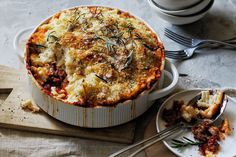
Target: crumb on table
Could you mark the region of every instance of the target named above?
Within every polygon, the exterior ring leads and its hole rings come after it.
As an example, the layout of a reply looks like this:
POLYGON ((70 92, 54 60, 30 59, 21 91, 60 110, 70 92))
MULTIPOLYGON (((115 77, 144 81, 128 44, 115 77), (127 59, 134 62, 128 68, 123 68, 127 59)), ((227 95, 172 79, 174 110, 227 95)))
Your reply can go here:
POLYGON ((25 110, 29 110, 33 112, 34 113, 36 113, 40 111, 40 109, 37 105, 33 103, 31 99, 28 99, 24 101, 21 103, 21 108, 25 110))

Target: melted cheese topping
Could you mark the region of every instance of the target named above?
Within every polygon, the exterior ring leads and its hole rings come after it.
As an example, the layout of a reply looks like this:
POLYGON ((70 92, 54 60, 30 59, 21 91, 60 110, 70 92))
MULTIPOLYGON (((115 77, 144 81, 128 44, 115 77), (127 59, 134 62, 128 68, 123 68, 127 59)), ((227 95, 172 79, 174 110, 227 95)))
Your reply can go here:
POLYGON ((160 77, 164 62, 164 54, 163 47, 158 40, 157 36, 141 21, 128 13, 115 9, 103 7, 79 7, 72 9, 63 11, 56 14, 38 27, 29 40, 27 44, 26 59, 28 69, 31 71, 34 77, 43 88, 51 95, 58 99, 74 104, 91 106, 104 105, 113 105, 117 103, 134 97, 146 89, 149 89, 160 77))

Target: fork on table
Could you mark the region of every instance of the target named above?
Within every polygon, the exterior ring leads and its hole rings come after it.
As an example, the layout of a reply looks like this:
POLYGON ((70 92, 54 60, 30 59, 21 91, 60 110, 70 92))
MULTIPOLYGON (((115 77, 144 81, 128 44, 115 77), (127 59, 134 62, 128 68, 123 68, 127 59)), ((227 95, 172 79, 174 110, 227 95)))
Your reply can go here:
POLYGON ((192 57, 196 50, 200 49, 202 46, 203 45, 200 45, 192 48, 188 48, 183 50, 177 50, 173 51, 167 50, 165 52, 165 56, 172 59, 179 60, 184 60, 192 57))
POLYGON ((233 37, 233 38, 222 41, 207 39, 203 39, 189 38, 176 33, 166 28, 165 27, 164 35, 170 39, 178 43, 187 47, 193 47, 198 46, 202 44, 217 44, 224 45, 229 47, 236 48, 236 45, 233 44, 236 44, 236 37, 233 37))
POLYGON ((171 51, 167 50, 165 54, 166 54, 166 57, 171 58, 177 60, 182 60, 186 59, 191 58, 196 51, 197 50, 208 47, 213 48, 218 48, 220 44, 221 45, 227 46, 231 48, 236 49, 236 37, 231 38, 223 41, 211 40, 205 39, 207 40, 196 39, 188 38, 178 34, 166 28, 165 29, 165 36, 178 43, 185 46, 189 47, 191 47, 183 50, 171 51))

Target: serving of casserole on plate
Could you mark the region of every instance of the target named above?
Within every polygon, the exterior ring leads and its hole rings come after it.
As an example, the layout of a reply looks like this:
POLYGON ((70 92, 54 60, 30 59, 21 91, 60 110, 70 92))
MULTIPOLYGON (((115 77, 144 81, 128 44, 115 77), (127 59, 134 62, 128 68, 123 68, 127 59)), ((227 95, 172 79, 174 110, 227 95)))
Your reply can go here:
POLYGON ((231 156, 235 156, 235 151, 234 146, 236 143, 236 136, 234 132, 234 129, 236 125, 236 117, 234 113, 236 107, 236 103, 234 99, 227 95, 223 94, 222 90, 214 93, 214 92, 207 90, 202 91, 202 89, 190 89, 177 93, 170 97, 163 103, 158 112, 156 119, 156 127, 158 131, 163 130, 167 125, 166 118, 170 116, 168 124, 175 123, 183 120, 189 122, 193 120, 197 117, 205 118, 204 120, 196 125, 189 129, 183 130, 167 139, 164 142, 168 149, 178 156, 193 156, 202 157, 200 156, 212 157, 219 156, 217 157, 231 156), (227 104, 224 113, 221 118, 216 121, 215 123, 211 124, 208 120, 215 116, 217 109, 219 113, 219 105, 224 99, 227 104), (187 105, 190 100, 199 93, 201 91, 201 98, 194 104, 192 109, 187 105), (171 114, 176 119, 171 118, 171 114), (176 113, 179 113, 176 118, 176 113))
MULTIPOLYGON (((156 88, 160 88, 165 61, 164 50, 162 43, 152 29, 143 21, 126 12, 113 8, 98 6, 82 6, 58 12, 40 24, 32 33, 26 45, 25 58, 26 67, 30 78, 30 87, 34 101, 45 111, 54 117, 70 124, 87 127, 103 127, 117 125, 128 121, 138 116, 148 109, 155 99, 159 98, 157 91, 151 91, 156 88), (152 101, 148 96, 152 94, 152 101), (66 119, 64 114, 69 114, 66 119), (97 124, 97 120, 103 123, 97 124)), ((166 62, 167 69, 171 71, 175 70, 175 79, 177 76, 177 71, 171 63, 166 62)), ((175 81, 171 89, 176 85, 177 81, 175 81)))

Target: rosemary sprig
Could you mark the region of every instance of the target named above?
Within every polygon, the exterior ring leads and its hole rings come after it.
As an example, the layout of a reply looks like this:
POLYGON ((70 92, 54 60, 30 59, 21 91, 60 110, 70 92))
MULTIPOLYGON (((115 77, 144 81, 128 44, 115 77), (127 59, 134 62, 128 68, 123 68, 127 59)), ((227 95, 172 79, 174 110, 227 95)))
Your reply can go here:
POLYGON ((103 17, 102 11, 97 9, 97 7, 94 13, 91 14, 93 14, 92 18, 99 20, 100 24, 104 22, 103 17))
POLYGON ((127 24, 120 25, 125 28, 126 28, 130 38, 132 35, 132 31, 135 29, 131 23, 130 22, 127 24))
POLYGON ((134 40, 141 40, 142 42, 143 38, 137 33, 135 33, 135 37, 134 40))
POLYGON ((108 39, 107 41, 106 39, 106 45, 109 45, 118 46, 116 42, 108 39))
POLYGON ((37 47, 35 48, 48 48, 46 46, 39 44, 33 44, 37 47))
POLYGON ((114 52, 115 50, 114 51, 114 46, 118 46, 116 42, 117 41, 114 41, 110 39, 106 39, 98 35, 99 34, 95 31, 94 30, 95 38, 95 39, 99 39, 105 41, 105 45, 108 51, 110 52, 114 52))
POLYGON ((99 39, 104 40, 103 38, 99 36, 97 32, 94 30, 95 38, 95 40, 99 39))
POLYGON ((107 36, 108 34, 108 28, 107 30, 104 26, 102 29, 101 27, 101 31, 103 35, 103 36, 107 36))
POLYGON ((116 20, 113 24, 113 27, 116 29, 114 30, 119 30, 118 20, 117 22, 116 20))
POLYGON ((114 41, 108 40, 107 39, 105 45, 109 52, 110 52, 114 53, 115 51, 115 50, 114 46, 118 46, 117 45, 114 41))
POLYGON ((30 47, 29 48, 31 52, 40 53, 41 53, 41 50, 47 48, 46 46, 39 44, 30 44, 30 47))
POLYGON ((143 45, 148 49, 152 51, 155 51, 156 49, 156 48, 149 45, 143 42, 143 45))
POLYGON ((82 13, 82 15, 80 11, 76 9, 74 13, 74 18, 71 22, 70 20, 70 24, 68 25, 68 29, 66 30, 71 31, 75 30, 73 29, 76 28, 80 18, 84 18, 86 14, 84 13, 82 13))
POLYGON ((131 63, 133 59, 133 51, 132 49, 127 58, 127 60, 123 68, 122 69, 122 70, 128 68, 128 67, 131 63))
POLYGON ((119 33, 111 36, 110 38, 114 38, 118 39, 122 37, 124 33, 122 32, 119 33))
POLYGON ((103 35, 99 35, 97 34, 99 33, 94 30, 95 37, 93 38, 96 40, 101 40, 105 41, 105 46, 108 51, 112 53, 115 53, 115 46, 124 45, 125 48, 125 39, 123 38, 122 37, 124 33, 124 32, 119 31, 119 28, 117 23, 112 24, 114 25, 109 25, 105 27, 102 27, 100 30, 102 34, 103 35))
POLYGON ((46 40, 47 42, 52 43, 59 40, 59 38, 52 34, 56 32, 54 31, 53 31, 49 33, 46 40))
POLYGON ((197 145, 198 146, 202 144, 202 142, 196 141, 194 141, 186 137, 183 137, 182 140, 180 140, 172 139, 172 143, 171 141, 172 146, 170 147, 175 148, 181 148, 189 146, 193 146, 197 145))
POLYGON ((81 14, 79 13, 78 17, 76 17, 74 21, 76 22, 77 21, 81 18, 84 18, 86 14, 85 13, 81 14))
POLYGON ((133 50, 137 45, 137 44, 134 39, 133 41, 132 39, 131 43, 133 50))
POLYGON ((131 23, 129 23, 127 29, 128 27, 128 31, 130 38, 132 35, 132 31, 135 29, 131 23))
POLYGON ((143 46, 151 51, 153 51, 157 50, 157 48, 152 46, 148 44, 147 43, 145 40, 146 39, 143 39, 140 35, 136 33, 135 36, 134 40, 139 40, 143 45, 143 46))
POLYGON ((108 83, 108 81, 102 77, 98 75, 95 73, 95 76, 103 81, 103 82, 108 83))

